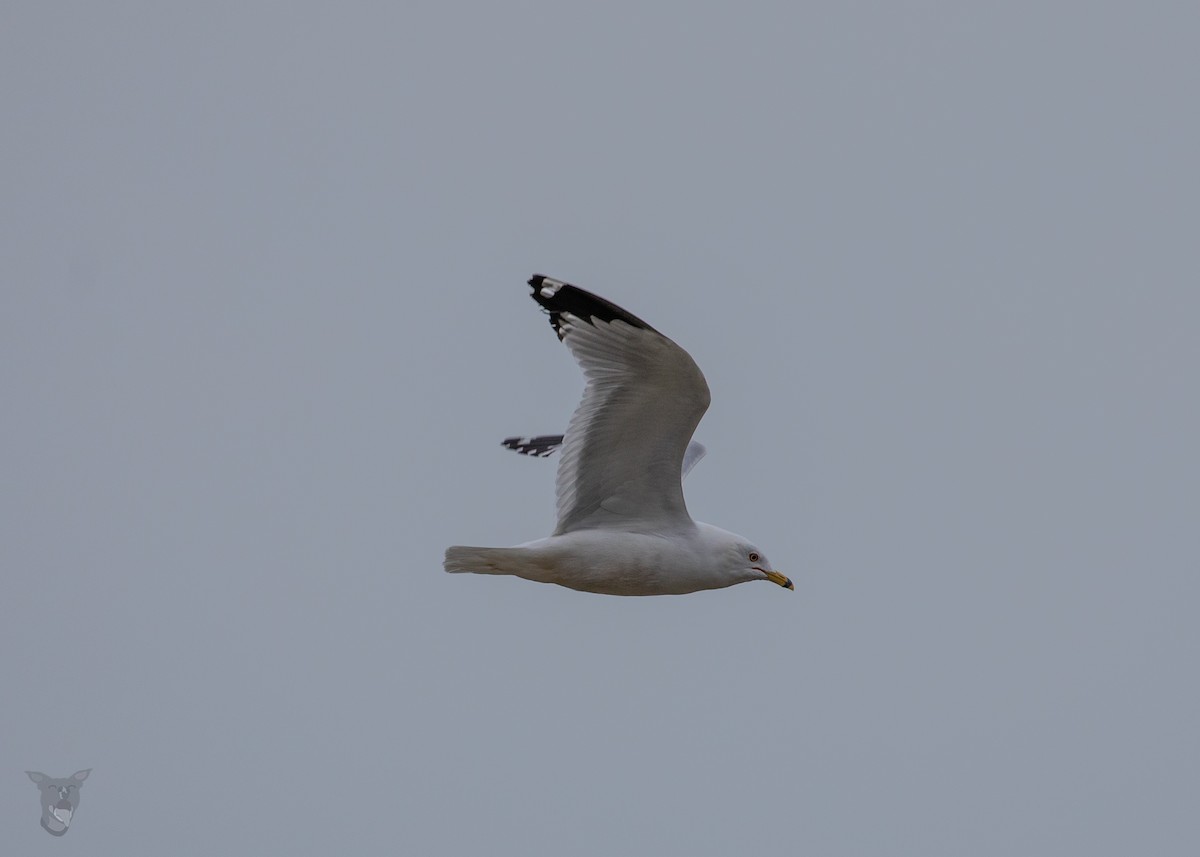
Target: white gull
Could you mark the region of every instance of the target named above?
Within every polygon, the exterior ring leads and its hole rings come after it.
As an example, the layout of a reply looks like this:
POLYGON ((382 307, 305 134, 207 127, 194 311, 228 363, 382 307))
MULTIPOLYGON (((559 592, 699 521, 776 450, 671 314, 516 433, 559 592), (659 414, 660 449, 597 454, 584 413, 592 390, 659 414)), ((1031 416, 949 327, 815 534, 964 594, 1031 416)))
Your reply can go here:
POLYGON ((792 581, 774 569, 761 550, 745 538, 689 517, 683 497, 682 477, 704 455, 704 448, 690 439, 711 400, 707 382, 691 357, 679 346, 639 318, 604 299, 562 281, 536 274, 529 282, 534 300, 549 314, 551 325, 582 367, 586 381, 585 393, 563 436, 505 440, 505 445, 529 454, 548 455, 562 444, 556 482, 558 524, 552 536, 509 548, 452 546, 445 552, 445 571, 511 575, 588 592, 615 595, 683 594, 764 579, 793 590, 792 581))

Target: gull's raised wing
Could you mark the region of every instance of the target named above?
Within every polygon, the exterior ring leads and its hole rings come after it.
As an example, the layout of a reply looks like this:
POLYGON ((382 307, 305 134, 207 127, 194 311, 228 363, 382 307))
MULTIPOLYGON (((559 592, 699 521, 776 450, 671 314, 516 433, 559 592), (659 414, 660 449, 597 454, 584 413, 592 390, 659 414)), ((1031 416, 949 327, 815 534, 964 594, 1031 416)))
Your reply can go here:
POLYGON ((582 367, 586 382, 584 395, 566 430, 556 481, 558 524, 555 535, 582 529, 613 527, 631 531, 653 532, 691 524, 681 489, 683 459, 692 435, 711 400, 707 382, 691 357, 680 347, 640 319, 608 301, 562 281, 536 274, 529 282, 534 300, 549 314, 551 325, 582 367))

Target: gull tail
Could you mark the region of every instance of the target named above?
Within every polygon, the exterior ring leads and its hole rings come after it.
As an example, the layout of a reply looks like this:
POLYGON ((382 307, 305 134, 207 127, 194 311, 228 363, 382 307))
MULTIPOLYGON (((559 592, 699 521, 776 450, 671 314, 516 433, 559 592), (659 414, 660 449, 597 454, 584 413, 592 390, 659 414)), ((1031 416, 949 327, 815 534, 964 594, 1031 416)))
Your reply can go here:
POLYGON ((520 574, 528 551, 520 548, 497 548, 466 546, 451 546, 446 550, 443 567, 446 572, 453 573, 504 574, 520 574))

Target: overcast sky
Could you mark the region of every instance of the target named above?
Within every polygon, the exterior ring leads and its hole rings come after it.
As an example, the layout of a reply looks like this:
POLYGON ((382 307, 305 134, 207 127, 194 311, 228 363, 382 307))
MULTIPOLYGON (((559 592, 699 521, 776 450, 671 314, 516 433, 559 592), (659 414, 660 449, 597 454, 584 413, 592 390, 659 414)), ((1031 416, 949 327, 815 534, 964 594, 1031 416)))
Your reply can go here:
POLYGON ((1200 13, 1194 3, 463 4, 5 3, 0 14, 0 574, 0 851, 7 855, 421 854, 580 855, 1192 855, 1200 851, 1200 629, 1199 166, 1200 13), (710 453, 687 480, 691 514, 754 539, 797 584, 794 594, 764 583, 681 597, 623 600, 508 579, 442 573, 447 544, 515 544, 552 531, 554 464, 503 451, 503 436, 562 430, 583 388, 579 371, 527 295, 532 272, 564 278, 624 306, 682 344, 707 374, 714 401, 697 434, 710 453), (27 768, 63 776, 92 767, 75 822, 61 841, 45 835, 27 768))

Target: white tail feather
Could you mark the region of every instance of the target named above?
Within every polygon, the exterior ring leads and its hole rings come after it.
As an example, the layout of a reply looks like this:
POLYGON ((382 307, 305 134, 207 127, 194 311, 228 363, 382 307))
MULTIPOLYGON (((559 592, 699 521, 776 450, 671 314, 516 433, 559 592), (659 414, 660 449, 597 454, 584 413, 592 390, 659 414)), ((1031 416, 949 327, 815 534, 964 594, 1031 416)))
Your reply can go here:
POLYGON ((445 551, 444 570, 450 573, 518 574, 522 564, 520 559, 525 552, 518 548, 496 548, 465 546, 451 546, 445 551))

